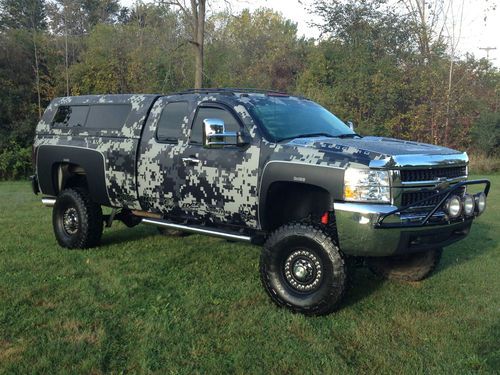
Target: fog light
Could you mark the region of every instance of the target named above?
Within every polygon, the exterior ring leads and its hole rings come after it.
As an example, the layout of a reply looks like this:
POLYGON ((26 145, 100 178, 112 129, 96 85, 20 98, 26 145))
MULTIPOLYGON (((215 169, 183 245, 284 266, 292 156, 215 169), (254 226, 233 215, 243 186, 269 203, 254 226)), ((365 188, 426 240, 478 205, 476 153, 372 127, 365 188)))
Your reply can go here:
POLYGON ((474 214, 475 204, 475 198, 468 194, 464 196, 463 202, 464 212, 466 216, 471 216, 474 214))
POLYGON ((476 195, 475 196, 475 201, 476 209, 478 214, 482 214, 484 211, 486 207, 486 195, 482 192, 476 195))
POLYGON ((461 201, 459 197, 457 196, 451 196, 446 202, 445 204, 445 208, 448 214, 451 218, 455 218, 459 216, 461 214, 462 208, 461 201))

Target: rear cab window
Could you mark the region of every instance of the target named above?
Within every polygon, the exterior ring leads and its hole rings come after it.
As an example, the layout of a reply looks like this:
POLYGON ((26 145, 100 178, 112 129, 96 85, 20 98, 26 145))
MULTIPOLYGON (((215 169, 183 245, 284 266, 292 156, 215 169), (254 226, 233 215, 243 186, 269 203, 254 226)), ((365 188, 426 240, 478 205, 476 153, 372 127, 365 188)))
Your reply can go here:
POLYGON ((177 143, 179 138, 182 136, 182 127, 185 119, 188 115, 188 102, 184 101, 179 102, 169 102, 163 109, 157 126, 156 137, 157 141, 164 143, 177 143))

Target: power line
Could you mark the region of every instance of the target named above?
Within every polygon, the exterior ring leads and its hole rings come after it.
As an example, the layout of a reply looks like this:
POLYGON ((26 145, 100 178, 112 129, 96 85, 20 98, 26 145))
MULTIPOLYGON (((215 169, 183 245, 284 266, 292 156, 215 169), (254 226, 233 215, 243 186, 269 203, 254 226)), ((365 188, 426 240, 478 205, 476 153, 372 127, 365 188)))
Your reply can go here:
POLYGON ((486 58, 489 62, 490 58, 489 60, 489 55, 490 51, 498 49, 495 47, 479 47, 480 50, 485 50, 486 52, 486 58))

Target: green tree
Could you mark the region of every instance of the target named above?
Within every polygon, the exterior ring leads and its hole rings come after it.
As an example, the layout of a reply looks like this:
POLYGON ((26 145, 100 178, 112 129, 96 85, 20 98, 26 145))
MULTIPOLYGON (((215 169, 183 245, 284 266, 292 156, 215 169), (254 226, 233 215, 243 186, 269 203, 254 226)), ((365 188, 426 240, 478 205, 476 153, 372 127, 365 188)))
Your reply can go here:
POLYGON ((490 112, 488 111, 481 114, 474 124, 472 130, 472 137, 475 143, 476 152, 484 153, 488 156, 500 156, 500 112, 490 112))
POLYGON ((189 33, 188 41, 192 46, 194 51, 195 59, 194 88, 200 88, 203 86, 204 58, 205 34, 207 0, 190 0, 190 6, 186 5, 186 0, 173 0, 171 1, 162 1, 162 4, 174 6, 179 8, 188 27, 189 33))
POLYGON ((270 9, 259 9, 252 13, 246 10, 236 17, 224 12, 211 18, 208 44, 207 49, 207 73, 209 84, 213 86, 235 86, 252 87, 294 91, 297 75, 303 70, 303 64, 308 48, 313 43, 297 38, 297 25, 270 9))
POLYGON ((309 56, 306 64, 307 68, 301 76, 298 84, 299 90, 324 104, 345 119, 353 119, 360 132, 373 134, 400 135, 404 134, 404 129, 388 128, 388 121, 401 113, 405 113, 411 105, 408 89, 408 78, 405 73, 405 67, 401 62, 410 62, 415 53, 415 47, 410 38, 411 34, 405 18, 386 5, 384 1, 374 0, 359 2, 321 1, 316 5, 316 12, 325 20, 321 27, 326 37, 309 56))
POLYGON ((144 4, 137 7, 132 11, 126 23, 121 25, 99 25, 92 30, 86 42, 86 48, 81 57, 81 61, 70 68, 70 73, 74 94, 102 93, 155 92, 163 92, 191 86, 191 82, 186 73, 194 70, 189 50, 183 38, 182 22, 179 18, 179 14, 173 11, 167 6, 148 5, 144 4))
POLYGON ((14 29, 37 30, 42 30, 46 29, 47 25, 46 21, 45 4, 44 0, 0 0, 0 29, 14 29))

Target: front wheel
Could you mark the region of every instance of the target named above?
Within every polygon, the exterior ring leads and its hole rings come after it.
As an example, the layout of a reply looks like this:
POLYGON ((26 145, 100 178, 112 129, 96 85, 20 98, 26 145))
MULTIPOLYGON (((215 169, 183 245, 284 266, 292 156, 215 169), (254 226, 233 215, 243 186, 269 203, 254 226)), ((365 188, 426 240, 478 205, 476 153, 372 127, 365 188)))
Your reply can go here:
POLYGON ((442 253, 442 248, 437 248, 428 251, 387 257, 371 258, 368 261, 368 265, 372 272, 379 276, 387 279, 405 281, 419 281, 428 277, 435 269, 439 263, 442 253))
POLYGON ((260 260, 260 274, 263 285, 272 300, 279 306, 286 307, 293 311, 309 315, 325 315, 335 310, 344 296, 347 284, 347 269, 344 258, 339 249, 329 236, 322 230, 314 226, 301 224, 291 224, 282 227, 275 231, 265 243, 260 260))
POLYGON ((81 188, 71 188, 63 190, 57 198, 56 202, 53 209, 53 227, 56 238, 60 246, 71 249, 78 248, 90 248, 98 245, 103 231, 103 220, 101 206, 91 201, 86 190, 81 188))

